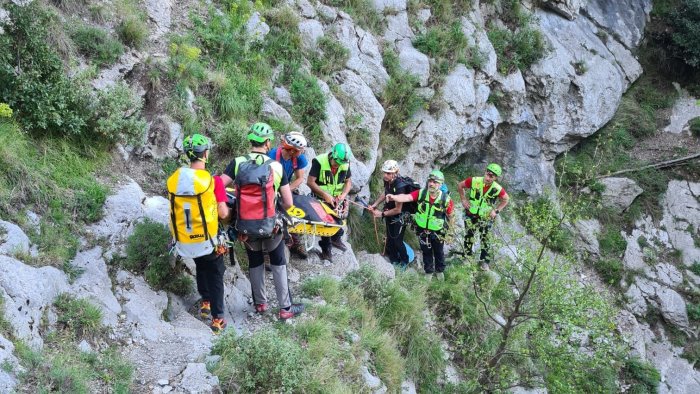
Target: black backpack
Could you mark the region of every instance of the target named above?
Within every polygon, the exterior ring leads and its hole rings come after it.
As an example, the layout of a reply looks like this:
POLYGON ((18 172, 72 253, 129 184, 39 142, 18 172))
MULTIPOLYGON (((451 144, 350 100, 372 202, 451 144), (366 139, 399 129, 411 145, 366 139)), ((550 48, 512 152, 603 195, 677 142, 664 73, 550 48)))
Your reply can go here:
MULTIPOLYGON (((417 190, 421 189, 420 185, 416 182, 410 177, 400 176, 396 179, 394 189, 400 194, 409 194, 417 190)), ((415 214, 417 210, 417 200, 412 202, 404 202, 402 205, 402 212, 407 212, 411 214, 415 214)))

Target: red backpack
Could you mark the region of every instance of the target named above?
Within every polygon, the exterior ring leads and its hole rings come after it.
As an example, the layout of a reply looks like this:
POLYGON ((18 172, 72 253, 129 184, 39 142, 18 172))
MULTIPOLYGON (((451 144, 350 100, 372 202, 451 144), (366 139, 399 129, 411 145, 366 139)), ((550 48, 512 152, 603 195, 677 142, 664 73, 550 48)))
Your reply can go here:
POLYGON ((274 161, 265 155, 248 155, 238 164, 235 176, 236 192, 237 219, 235 227, 239 234, 243 234, 254 239, 270 238, 275 234, 277 222, 276 201, 276 192, 274 186, 274 171, 271 165, 274 161))

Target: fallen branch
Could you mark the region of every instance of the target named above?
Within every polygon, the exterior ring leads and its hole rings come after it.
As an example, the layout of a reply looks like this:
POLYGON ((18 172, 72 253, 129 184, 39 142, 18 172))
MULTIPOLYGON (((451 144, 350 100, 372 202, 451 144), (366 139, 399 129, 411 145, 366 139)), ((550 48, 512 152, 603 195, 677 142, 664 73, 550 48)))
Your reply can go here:
POLYGON ((604 178, 618 175, 631 172, 639 171, 651 168, 656 168, 656 169, 674 166, 681 164, 685 162, 700 158, 700 153, 696 153, 696 154, 672 160, 665 161, 644 166, 638 168, 626 169, 618 171, 604 175, 600 175, 595 178, 600 179, 604 178))

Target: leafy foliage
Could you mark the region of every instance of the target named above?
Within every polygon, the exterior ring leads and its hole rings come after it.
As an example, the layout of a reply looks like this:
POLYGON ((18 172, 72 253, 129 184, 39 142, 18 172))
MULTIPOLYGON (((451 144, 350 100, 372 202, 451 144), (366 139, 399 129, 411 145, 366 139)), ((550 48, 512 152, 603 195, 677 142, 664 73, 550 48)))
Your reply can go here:
POLYGON ((148 36, 148 28, 141 15, 135 14, 137 15, 129 15, 124 18, 117 27, 117 32, 123 43, 137 49, 141 48, 145 43, 148 36))
POLYGON ((80 25, 71 32, 71 37, 78 48, 81 54, 89 58, 93 59, 98 66, 105 66, 115 63, 124 51, 123 45, 118 41, 109 36, 107 32, 99 28, 87 25, 80 25))
POLYGON ((294 73, 290 87, 290 92, 293 102, 292 112, 293 116, 297 117, 304 128, 306 135, 312 143, 317 144, 324 140, 320 123, 328 118, 325 110, 325 106, 327 99, 325 95, 318 84, 317 79, 313 76, 300 71, 294 73))
POLYGON ((171 266, 169 253, 167 247, 171 238, 169 230, 164 226, 156 222, 146 220, 135 226, 134 233, 127 239, 126 256, 124 263, 125 267, 138 273, 144 273, 146 281, 155 288, 170 291, 178 295, 187 295, 192 291, 193 281, 182 272, 182 266, 171 266))
POLYGON ((688 64, 696 68, 700 68, 700 1, 696 0, 682 0, 679 8, 671 13, 669 20, 671 22, 673 31, 671 35, 675 53, 688 64))

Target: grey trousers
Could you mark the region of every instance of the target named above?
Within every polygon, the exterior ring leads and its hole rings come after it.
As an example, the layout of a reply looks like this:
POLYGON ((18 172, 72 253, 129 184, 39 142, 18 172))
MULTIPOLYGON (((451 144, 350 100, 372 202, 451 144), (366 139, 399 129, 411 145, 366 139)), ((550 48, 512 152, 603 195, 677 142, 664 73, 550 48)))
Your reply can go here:
POLYGON ((286 247, 281 234, 278 234, 274 237, 268 240, 246 241, 246 252, 248 257, 250 270, 250 279, 254 304, 264 304, 268 302, 265 286, 264 252, 269 255, 275 289, 278 302, 280 308, 286 308, 291 306, 292 302, 292 298, 289 290, 288 283, 285 251, 286 247))

